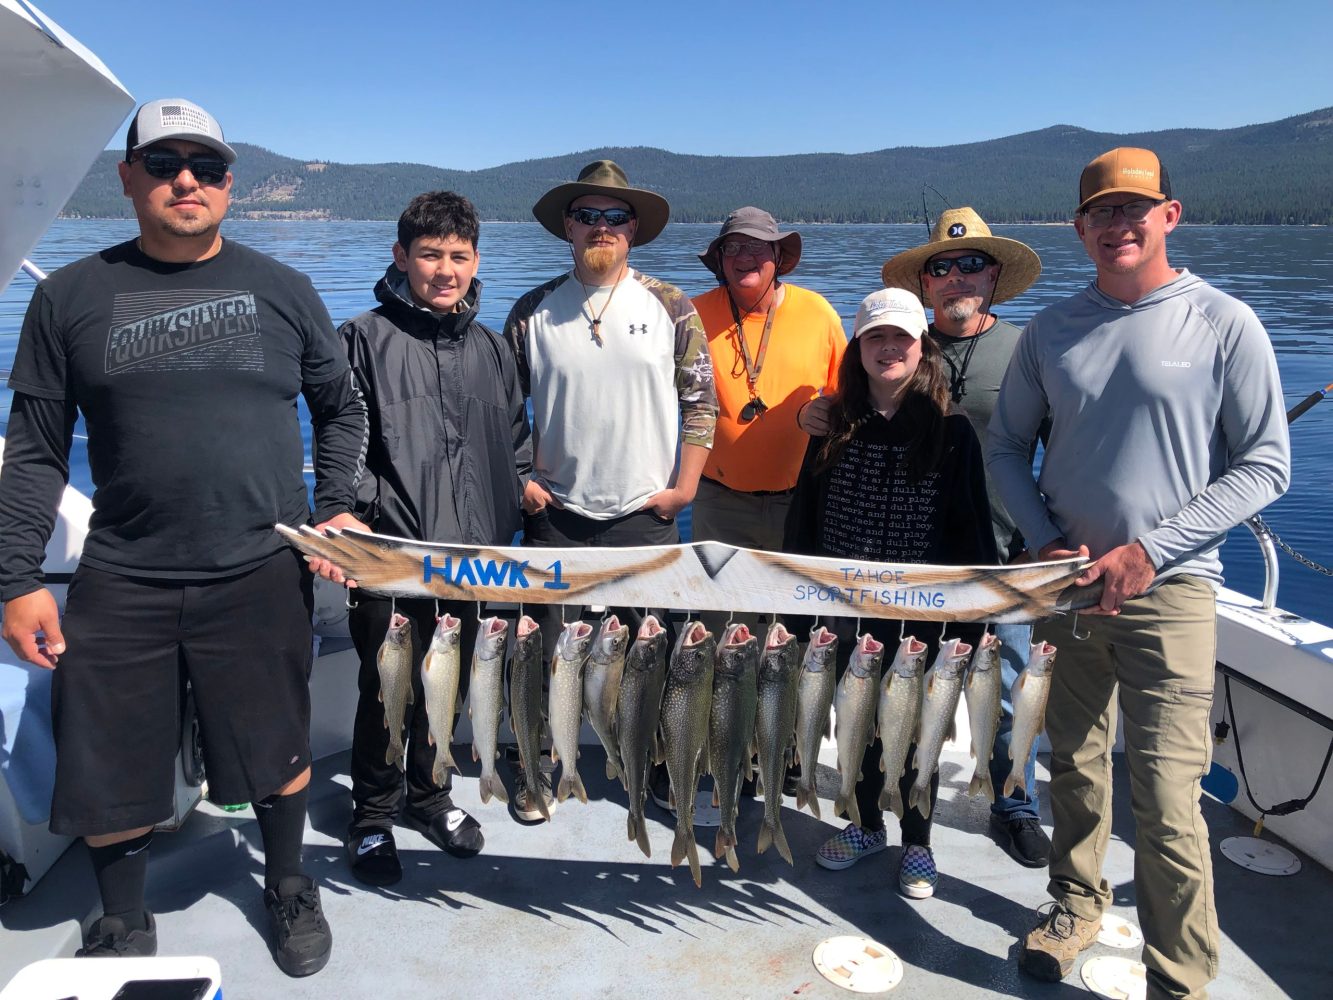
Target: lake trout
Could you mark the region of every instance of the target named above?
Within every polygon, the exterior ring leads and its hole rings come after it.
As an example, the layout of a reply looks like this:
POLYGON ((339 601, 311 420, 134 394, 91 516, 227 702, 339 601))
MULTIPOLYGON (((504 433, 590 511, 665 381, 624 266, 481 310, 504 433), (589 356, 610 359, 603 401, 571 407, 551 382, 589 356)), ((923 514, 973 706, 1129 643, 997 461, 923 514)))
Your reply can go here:
POLYGON ((835 815, 846 815, 857 827, 861 827, 862 820, 855 792, 866 750, 873 740, 884 646, 867 633, 860 637, 851 655, 848 666, 838 684, 835 699, 836 738, 840 779, 840 789, 835 805, 835 815))
POLYGON ((883 678, 878 708, 878 732, 882 745, 880 767, 885 776, 885 785, 880 794, 879 805, 881 809, 889 809, 901 820, 905 810, 899 785, 906 766, 908 751, 916 738, 920 716, 925 658, 928 646, 912 636, 906 636, 902 641, 890 668, 883 678))
POLYGON ((577 768, 579 737, 582 719, 583 677, 584 665, 588 658, 593 635, 592 626, 586 622, 576 621, 567 624, 558 639, 551 666, 548 712, 553 741, 552 760, 561 763, 561 775, 556 794, 557 801, 565 801, 572 793, 583 803, 587 803, 587 794, 577 768))
POLYGON ((781 823, 782 790, 785 768, 785 753, 794 736, 799 664, 797 639, 780 623, 775 623, 768 631, 758 674, 756 736, 764 801, 764 814, 758 838, 758 853, 763 854, 769 846, 775 844, 781 856, 790 864, 794 863, 781 823))
POLYGON ((389 732, 389 744, 386 750, 386 763, 394 764, 401 770, 405 769, 404 731, 408 707, 414 704, 413 677, 413 647, 411 622, 406 616, 392 613, 385 637, 377 655, 377 663, 381 686, 379 700, 384 704, 385 726, 389 732))
POLYGON ((924 679, 919 735, 914 762, 917 777, 909 793, 908 807, 917 808, 926 819, 931 816, 930 785, 937 768, 943 744, 952 732, 959 699, 961 695, 966 666, 973 647, 957 638, 945 640, 941 645, 933 666, 924 679))
POLYGON ((637 842, 646 857, 652 856, 644 815, 650 760, 658 727, 667 671, 666 662, 667 633, 654 616, 648 615, 644 620, 626 657, 617 709, 617 725, 618 743, 628 797, 627 835, 629 840, 637 842))
POLYGON ((661 711, 661 725, 667 770, 674 795, 677 824, 671 852, 671 864, 673 868, 688 858, 691 873, 697 888, 703 884, 694 830, 694 812, 698 779, 704 769, 713 686, 716 643, 714 636, 700 621, 685 624, 668 664, 661 711))
POLYGON ((1002 794, 1008 798, 1016 788, 1022 787, 1029 798, 1033 791, 1026 787, 1024 771, 1032 748, 1044 728, 1044 718, 1050 687, 1050 678, 1057 647, 1049 643, 1040 641, 1032 643, 1025 668, 1015 681, 1011 694, 1014 716, 1010 747, 1012 766, 1011 773, 1005 782, 1002 794))
POLYGON ((807 805, 816 819, 821 816, 816 787, 818 756, 822 739, 830 733, 830 714, 836 686, 836 659, 838 640, 832 632, 822 626, 812 629, 798 681, 796 735, 796 758, 801 768, 796 793, 797 810, 807 805))
POLYGON ((628 642, 628 629, 614 614, 604 620, 592 645, 584 673, 583 708, 606 753, 606 775, 608 779, 616 778, 625 783, 616 731, 616 713, 628 642))
POLYGON ((473 758, 480 761, 479 792, 483 803, 488 803, 492 796, 507 804, 509 797, 496 771, 495 763, 498 756, 498 733, 504 701, 504 665, 508 623, 499 617, 490 617, 480 622, 472 660, 470 686, 470 713, 473 737, 473 758))
POLYGON ((422 660, 422 683, 428 718, 429 743, 437 749, 431 778, 438 787, 443 787, 447 770, 461 771, 452 756, 451 743, 454 727, 461 673, 461 620, 446 613, 439 618, 429 646, 422 660))
POLYGON ((995 792, 991 779, 989 766, 1000 717, 1002 680, 1000 654, 1001 644, 995 634, 987 632, 974 652, 964 689, 971 739, 971 753, 976 762, 974 774, 970 781, 968 790, 971 795, 983 795, 991 802, 995 802, 995 792))
POLYGON ((739 791, 743 772, 748 774, 754 733, 760 652, 758 639, 745 624, 728 625, 716 654, 709 728, 709 769, 714 778, 715 796, 722 818, 715 840, 714 855, 719 859, 724 857, 734 873, 740 868, 735 850, 737 842, 735 827, 738 813, 739 791))
POLYGON ((509 701, 512 725, 530 801, 535 804, 544 819, 550 821, 550 812, 542 788, 540 763, 542 688, 542 638, 539 625, 525 614, 518 620, 509 666, 509 701))

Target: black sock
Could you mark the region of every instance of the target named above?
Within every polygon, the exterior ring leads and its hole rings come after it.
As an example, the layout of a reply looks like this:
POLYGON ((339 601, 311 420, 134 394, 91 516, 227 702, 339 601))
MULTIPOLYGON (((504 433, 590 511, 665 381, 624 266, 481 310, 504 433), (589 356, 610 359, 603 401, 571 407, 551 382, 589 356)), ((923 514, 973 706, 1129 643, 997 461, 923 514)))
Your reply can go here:
POLYGON ((101 847, 87 846, 97 882, 105 916, 121 919, 129 930, 146 930, 147 926, 144 902, 147 862, 153 835, 151 831, 133 839, 101 847))
POLYGON ((265 859, 265 889, 274 889, 282 878, 302 874, 301 853, 308 798, 308 786, 290 795, 273 795, 260 802, 253 803, 262 836, 265 859))

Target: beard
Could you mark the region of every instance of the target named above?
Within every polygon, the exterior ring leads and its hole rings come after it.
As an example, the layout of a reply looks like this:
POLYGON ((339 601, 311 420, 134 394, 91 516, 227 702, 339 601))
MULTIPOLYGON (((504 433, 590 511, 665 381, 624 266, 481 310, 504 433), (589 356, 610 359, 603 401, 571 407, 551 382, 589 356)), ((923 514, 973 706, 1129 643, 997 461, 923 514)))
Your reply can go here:
POLYGON ((949 303, 941 310, 947 318, 954 322, 964 322, 973 318, 979 310, 980 302, 978 298, 971 296, 956 299, 949 303))
POLYGON ((607 276, 617 265, 615 248, 610 246, 596 245, 584 247, 581 253, 583 266, 591 274, 600 277, 607 276))

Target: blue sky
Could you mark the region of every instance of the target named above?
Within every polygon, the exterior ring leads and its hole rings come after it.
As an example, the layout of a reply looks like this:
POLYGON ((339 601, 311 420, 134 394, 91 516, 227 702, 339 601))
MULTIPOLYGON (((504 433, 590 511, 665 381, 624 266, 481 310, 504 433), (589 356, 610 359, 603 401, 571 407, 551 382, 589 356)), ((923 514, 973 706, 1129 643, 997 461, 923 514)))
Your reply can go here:
POLYGON ((751 2, 578 4, 521 2, 224 0, 193 4, 152 0, 36 0, 38 6, 100 56, 139 101, 178 95, 195 100, 219 117, 230 140, 259 144, 289 156, 351 162, 411 161, 467 169, 609 145, 651 145, 688 153, 734 155, 803 152, 859 152, 901 145, 943 145, 989 139, 1060 123, 1113 133, 1179 127, 1228 127, 1277 119, 1333 104, 1333 61, 1327 57, 1333 10, 1327 0, 1270 3, 1121 1, 1091 17, 1079 3, 990 3, 960 0, 799 3, 751 2))

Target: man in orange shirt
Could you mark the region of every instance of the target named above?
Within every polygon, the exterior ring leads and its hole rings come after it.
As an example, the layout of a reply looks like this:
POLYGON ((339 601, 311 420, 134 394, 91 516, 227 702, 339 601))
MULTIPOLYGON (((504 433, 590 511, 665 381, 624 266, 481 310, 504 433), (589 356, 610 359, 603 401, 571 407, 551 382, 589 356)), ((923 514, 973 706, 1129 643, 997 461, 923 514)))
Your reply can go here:
POLYGON ((719 281, 719 287, 692 300, 705 326, 713 365, 719 410, 714 440, 693 505, 693 538, 776 552, 781 549, 785 518, 809 438, 796 423, 800 407, 820 392, 831 392, 847 338, 834 308, 819 294, 781 281, 800 261, 802 243, 798 232, 780 232, 772 215, 758 208, 746 206, 731 213, 700 259, 719 281))
MULTIPOLYGON (((821 391, 831 392, 847 338, 835 309, 819 294, 781 281, 800 261, 802 242, 798 232, 780 232, 772 215, 756 207, 742 207, 728 214, 717 237, 698 258, 719 281, 719 287, 692 299, 708 338, 719 409, 712 450, 705 463, 692 508, 693 539, 718 541, 758 550, 781 551, 786 517, 809 438, 797 425, 798 410, 821 391)), ((649 781, 654 801, 668 809, 664 768, 649 781)), ((718 637, 729 616, 721 612, 702 613, 701 619, 718 637)), ((760 615, 735 615, 754 629, 758 631, 760 615)), ((788 770, 787 792, 794 795, 796 770, 788 770)))

